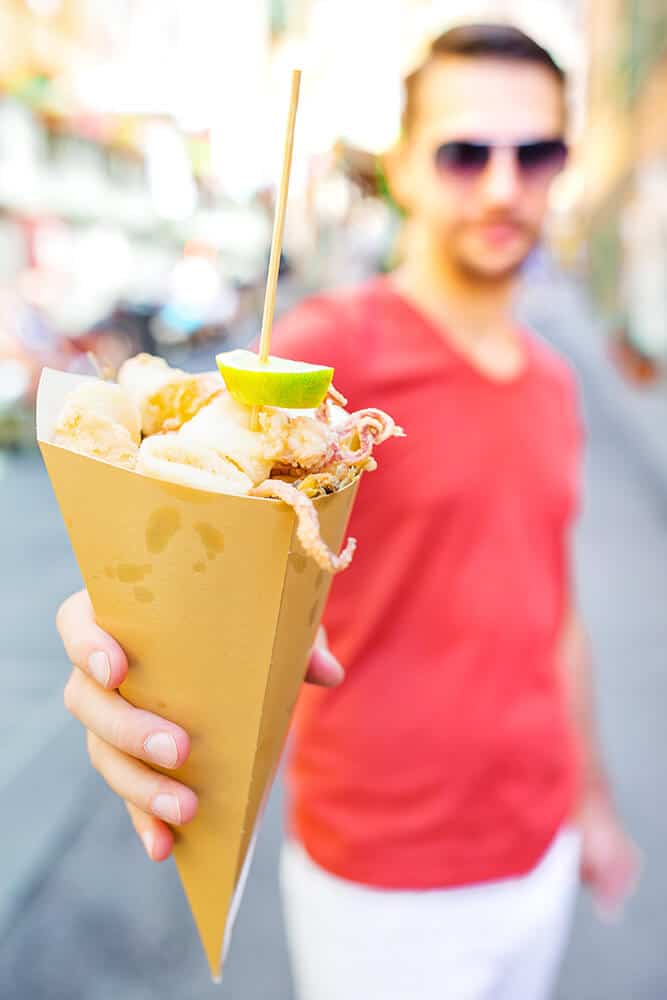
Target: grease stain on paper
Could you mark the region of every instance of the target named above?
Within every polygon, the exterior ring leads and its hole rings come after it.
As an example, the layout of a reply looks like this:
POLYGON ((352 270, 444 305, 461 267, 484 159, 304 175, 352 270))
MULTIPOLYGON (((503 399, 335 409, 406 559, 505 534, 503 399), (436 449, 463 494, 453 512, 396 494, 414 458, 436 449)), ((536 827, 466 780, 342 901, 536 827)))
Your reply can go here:
POLYGON ((212 525, 202 522, 200 522, 194 525, 204 547, 208 559, 212 560, 224 551, 224 538, 221 532, 215 529, 212 525))
POLYGON ((294 552, 289 556, 294 569, 298 573, 302 573, 306 569, 308 562, 307 558, 299 552, 294 552))
POLYGON ((108 578, 119 581, 121 583, 138 583, 143 581, 146 576, 152 572, 152 566, 149 564, 120 563, 116 565, 112 564, 105 566, 105 573, 108 578))
POLYGON ((140 564, 119 564, 116 568, 117 577, 120 582, 127 583, 134 583, 141 582, 152 570, 152 566, 149 564, 138 565, 140 564))
POLYGON ((135 599, 141 603, 151 603, 154 599, 154 595, 152 591, 143 586, 138 585, 135 586, 133 591, 135 599))
POLYGON ((181 518, 179 513, 174 507, 163 507, 157 509, 150 515, 146 529, 146 544, 150 553, 157 554, 162 553, 181 526, 181 518))

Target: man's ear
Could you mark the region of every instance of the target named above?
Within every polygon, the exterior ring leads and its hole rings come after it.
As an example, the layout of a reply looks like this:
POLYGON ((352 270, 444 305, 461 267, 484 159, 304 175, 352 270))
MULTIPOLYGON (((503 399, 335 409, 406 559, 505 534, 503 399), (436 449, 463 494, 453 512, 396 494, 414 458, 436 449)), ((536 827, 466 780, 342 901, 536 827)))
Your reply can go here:
POLYGON ((411 199, 410 194, 412 187, 409 181, 409 163, 407 145, 401 137, 391 149, 384 154, 381 159, 381 165, 391 197, 398 206, 405 212, 409 212, 411 199))

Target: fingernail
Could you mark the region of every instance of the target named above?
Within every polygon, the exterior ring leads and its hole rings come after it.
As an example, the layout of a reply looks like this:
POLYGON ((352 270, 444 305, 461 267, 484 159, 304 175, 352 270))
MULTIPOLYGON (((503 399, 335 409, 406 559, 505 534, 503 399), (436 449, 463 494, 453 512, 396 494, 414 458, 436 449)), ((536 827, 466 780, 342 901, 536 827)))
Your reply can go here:
POLYGON ((88 667, 91 674, 98 683, 106 687, 108 685, 110 677, 110 663, 108 655, 103 651, 96 651, 91 653, 88 659, 88 667))
POLYGON ((152 859, 153 855, 154 837, 151 831, 146 831, 141 838, 143 842, 148 857, 152 859))
POLYGON ((181 813, 179 801, 176 796, 167 794, 159 794, 153 799, 152 806, 152 811, 159 817, 167 822, 178 824, 181 822, 181 813))
POLYGON ((161 732, 149 736, 145 741, 143 746, 145 751, 155 763, 167 767, 175 767, 178 757, 178 750, 174 738, 169 734, 161 732))
POLYGON ((325 662, 330 673, 330 678, 332 683, 339 683, 344 679, 345 673, 344 669, 334 655, 327 649, 324 648, 319 650, 320 655, 325 662))

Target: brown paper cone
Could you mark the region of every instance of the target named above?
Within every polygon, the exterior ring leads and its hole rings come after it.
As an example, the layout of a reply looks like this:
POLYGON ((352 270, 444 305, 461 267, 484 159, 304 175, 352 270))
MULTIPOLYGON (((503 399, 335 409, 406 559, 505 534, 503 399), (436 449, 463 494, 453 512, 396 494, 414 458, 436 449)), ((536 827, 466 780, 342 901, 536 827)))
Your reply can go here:
MULTIPOLYGON (((83 378, 45 369, 40 383, 37 407, 37 435, 44 459, 98 623, 118 639, 128 655, 131 670, 120 692, 132 703, 175 721, 191 734, 191 759, 174 775, 197 791, 201 802, 195 819, 177 832, 175 861, 214 977, 220 971, 223 940, 228 939, 243 872, 261 805, 276 769, 331 580, 299 547, 292 510, 276 501, 203 492, 142 476, 48 443, 66 393, 83 378)), ((353 486, 316 501, 323 537, 336 552, 341 544, 357 487, 353 486)))

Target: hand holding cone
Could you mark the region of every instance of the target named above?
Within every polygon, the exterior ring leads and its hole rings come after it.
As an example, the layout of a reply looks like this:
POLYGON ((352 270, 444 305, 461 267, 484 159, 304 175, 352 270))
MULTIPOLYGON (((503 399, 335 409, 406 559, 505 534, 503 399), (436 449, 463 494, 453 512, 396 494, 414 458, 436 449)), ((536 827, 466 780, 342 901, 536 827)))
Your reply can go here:
POLYGON ((372 409, 347 414, 344 400, 331 386, 332 369, 271 362, 268 354, 298 92, 298 73, 293 80, 292 99, 267 288, 257 380, 245 375, 242 401, 232 376, 227 390, 217 372, 191 376, 145 355, 129 360, 119 374, 120 385, 44 370, 37 405, 38 440, 98 622, 124 646, 131 668, 120 693, 131 703, 172 719, 193 736, 193 753, 175 777, 197 790, 201 805, 194 821, 178 831, 173 853, 214 977, 218 974, 251 855, 255 827, 278 761, 333 574, 350 563, 354 540, 339 554, 361 471, 374 469, 373 446, 402 432, 386 414, 372 409), (289 412, 285 403, 305 395, 313 414, 289 412))

